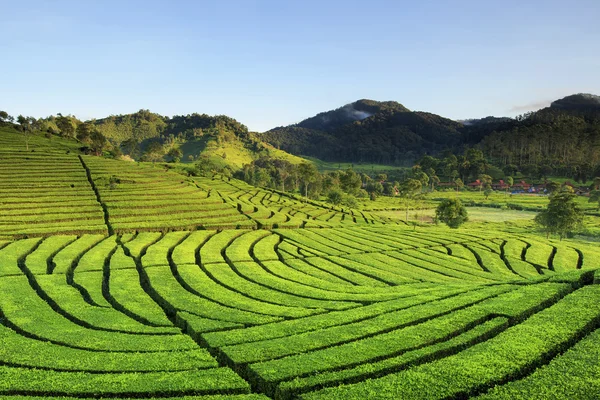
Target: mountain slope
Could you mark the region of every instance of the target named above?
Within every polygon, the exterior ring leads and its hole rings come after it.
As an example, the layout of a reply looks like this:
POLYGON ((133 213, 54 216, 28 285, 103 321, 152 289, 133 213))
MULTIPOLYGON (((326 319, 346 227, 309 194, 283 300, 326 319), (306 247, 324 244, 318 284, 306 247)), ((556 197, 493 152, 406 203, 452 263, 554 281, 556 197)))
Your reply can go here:
MULTIPOLYGON (((481 146, 488 157, 500 164, 512 164, 548 170, 552 169, 561 175, 578 177, 582 179, 600 173, 600 104, 596 95, 577 94, 555 101, 550 106, 503 124, 496 126, 493 131, 468 127, 471 131, 478 133, 481 146)), ((472 135, 471 140, 478 139, 472 135)))
POLYGON ((290 126, 276 128, 259 135, 261 139, 291 153, 307 155, 334 161, 363 161, 379 163, 393 163, 412 158, 423 152, 438 151, 459 144, 460 134, 458 130, 463 124, 429 113, 411 111, 399 103, 391 101, 381 102, 370 100, 360 100, 331 111, 325 112, 290 126))
POLYGON ((311 156, 331 161, 367 162, 393 164, 409 163, 424 154, 438 154, 447 149, 460 153, 465 146, 482 146, 487 157, 501 165, 509 164, 526 165, 549 165, 568 175, 572 173, 566 169, 594 170, 600 162, 600 97, 589 94, 577 94, 554 101, 549 107, 514 118, 489 117, 462 121, 453 121, 431 113, 411 111, 399 103, 361 100, 337 109, 319 114, 294 125, 276 128, 261 134, 260 138, 291 153, 311 156))

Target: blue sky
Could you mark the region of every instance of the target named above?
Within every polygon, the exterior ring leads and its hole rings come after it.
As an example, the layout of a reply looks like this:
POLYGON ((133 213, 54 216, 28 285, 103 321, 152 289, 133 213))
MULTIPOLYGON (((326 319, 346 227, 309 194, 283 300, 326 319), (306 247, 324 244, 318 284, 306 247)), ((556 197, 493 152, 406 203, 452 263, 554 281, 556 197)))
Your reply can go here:
POLYGON ((69 112, 83 119, 133 112, 143 108, 166 115, 196 113, 227 114, 257 131, 297 122, 316 113, 338 107, 361 98, 398 101, 410 109, 429 111, 452 119, 515 114, 545 106, 550 101, 572 93, 585 92, 600 94, 600 0, 462 1, 377 1, 299 0, 281 1, 224 0, 214 1, 54 1, 1 1, 0 25, 0 77, 0 108, 16 115, 20 113, 37 117, 69 112))

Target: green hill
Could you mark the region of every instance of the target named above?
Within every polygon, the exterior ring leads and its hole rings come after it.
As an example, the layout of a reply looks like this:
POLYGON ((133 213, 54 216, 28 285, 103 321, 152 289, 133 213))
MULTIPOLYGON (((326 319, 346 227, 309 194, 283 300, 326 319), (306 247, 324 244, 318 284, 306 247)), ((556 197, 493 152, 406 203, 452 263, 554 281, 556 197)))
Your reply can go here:
POLYGON ((322 113, 291 126, 275 128, 260 135, 263 140, 292 153, 316 157, 329 161, 370 162, 384 164, 398 163, 412 159, 423 152, 438 152, 444 149, 458 145, 460 141, 459 129, 463 124, 429 113, 411 111, 397 102, 379 102, 371 100, 360 100, 335 110, 322 113))
MULTIPOLYGON (((8 128, 0 128, 0 239, 61 234, 84 234, 133 233, 143 231, 165 232, 180 229, 210 229, 274 227, 336 226, 346 224, 386 223, 385 219, 315 201, 308 203, 291 194, 253 187, 242 181, 217 175, 210 178, 199 176, 195 177, 179 174, 172 164, 144 162, 139 163, 86 155, 79 150, 81 144, 74 140, 36 134, 32 134, 27 151, 24 134, 8 128)), ((277 156, 285 153, 270 149, 277 156)))
POLYGON ((113 399, 195 399, 218 400, 413 398, 449 399, 596 398, 600 351, 600 252, 595 245, 572 239, 550 240, 526 231, 509 232, 500 225, 455 229, 433 225, 416 227, 369 212, 337 207, 274 190, 261 189, 223 176, 197 177, 178 174, 172 163, 123 161, 85 154, 78 141, 39 134, 27 136, 10 128, 0 130, 0 398, 10 400, 113 399))
POLYGON ((515 165, 521 170, 543 169, 559 176, 573 176, 579 174, 588 178, 600 174, 600 105, 599 96, 587 94, 577 94, 556 101, 549 107, 513 118, 488 117, 457 122, 427 112, 414 112, 395 102, 379 102, 368 100, 360 100, 335 110, 322 113, 294 125, 276 128, 258 135, 261 139, 291 153, 319 158, 325 161, 409 165, 425 154, 440 155, 446 150, 459 154, 467 147, 478 146, 483 149, 487 158, 501 168, 508 165, 515 165))
POLYGON ((241 168, 244 164, 248 164, 262 156, 267 156, 285 159, 293 163, 300 163, 300 159, 280 151, 276 151, 272 147, 261 142, 246 126, 231 118, 223 115, 213 116, 195 113, 191 115, 167 117, 145 110, 141 110, 135 113, 114 116, 92 121, 93 125, 107 138, 125 153, 135 159, 143 158, 145 153, 156 143, 162 145, 162 155, 169 160, 176 158, 185 163, 201 159, 221 168, 226 166, 233 170, 241 168))

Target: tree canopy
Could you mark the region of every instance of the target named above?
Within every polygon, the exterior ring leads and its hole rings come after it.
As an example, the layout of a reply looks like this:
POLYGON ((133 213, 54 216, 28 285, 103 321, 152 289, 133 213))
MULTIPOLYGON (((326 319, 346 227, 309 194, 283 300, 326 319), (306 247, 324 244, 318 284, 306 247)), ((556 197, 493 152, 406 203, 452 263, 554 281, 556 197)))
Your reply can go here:
POLYGON ((546 208, 535 217, 535 221, 546 233, 548 238, 550 234, 558 234, 561 239, 581 225, 583 221, 583 213, 576 203, 576 196, 572 189, 568 186, 564 186, 561 190, 551 195, 549 203, 546 208))
POLYGON ((468 213, 466 208, 458 198, 453 198, 443 199, 436 209, 436 216, 435 218, 436 222, 440 222, 444 223, 451 228, 457 228, 464 223, 468 221, 468 213))

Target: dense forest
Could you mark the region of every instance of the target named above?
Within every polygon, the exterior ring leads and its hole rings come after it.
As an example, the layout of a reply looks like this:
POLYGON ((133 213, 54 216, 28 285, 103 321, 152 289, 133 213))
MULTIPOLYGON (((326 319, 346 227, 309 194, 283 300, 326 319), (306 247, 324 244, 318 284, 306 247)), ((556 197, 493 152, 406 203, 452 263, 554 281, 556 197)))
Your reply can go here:
POLYGON ((512 165, 521 170, 535 174, 539 170, 565 176, 591 176, 600 164, 600 98, 592 95, 578 94, 553 102, 550 107, 513 118, 487 118, 457 122, 430 113, 410 111, 399 103, 361 100, 332 111, 322 113, 294 125, 276 128, 260 135, 264 140, 291 153, 312 156, 331 161, 367 162, 389 164, 410 165, 424 155, 438 155, 449 152, 459 154, 469 147, 480 147, 490 162, 501 168, 512 165))
POLYGON ((397 102, 378 102, 370 100, 361 100, 335 110, 323 113, 294 125, 276 128, 261 134, 263 140, 291 153, 307 155, 330 161, 342 161, 365 162, 388 164, 399 164, 417 158, 422 152, 437 152, 459 145, 461 136, 458 130, 463 124, 430 113, 422 112, 412 112, 397 102))

